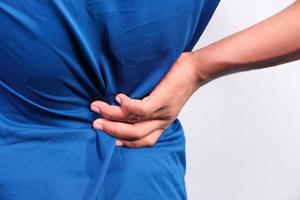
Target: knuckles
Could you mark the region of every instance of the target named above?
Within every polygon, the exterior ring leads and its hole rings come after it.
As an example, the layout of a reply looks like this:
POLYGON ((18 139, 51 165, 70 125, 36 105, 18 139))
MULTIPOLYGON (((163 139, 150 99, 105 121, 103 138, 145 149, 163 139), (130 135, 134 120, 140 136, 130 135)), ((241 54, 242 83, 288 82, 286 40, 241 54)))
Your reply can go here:
POLYGON ((144 116, 148 114, 148 108, 145 106, 138 106, 140 107, 136 107, 136 113, 141 116, 144 116))
POLYGON ((98 113, 100 114, 105 118, 111 118, 112 117, 109 111, 110 110, 106 108, 108 107, 102 107, 100 112, 98 113))

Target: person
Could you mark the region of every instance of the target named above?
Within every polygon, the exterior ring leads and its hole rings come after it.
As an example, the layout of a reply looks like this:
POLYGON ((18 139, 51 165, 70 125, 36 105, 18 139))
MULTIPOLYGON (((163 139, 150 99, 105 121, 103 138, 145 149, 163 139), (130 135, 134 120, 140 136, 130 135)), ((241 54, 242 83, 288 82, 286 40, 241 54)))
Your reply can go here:
MULTIPOLYGON (((185 171, 185 140, 182 127, 178 119, 172 122, 161 136, 160 131, 154 131, 152 136, 160 136, 155 145, 150 148, 126 148, 115 145, 116 138, 92 126, 94 120, 105 116, 90 110, 90 104, 97 100, 112 106, 118 106, 115 96, 120 92, 137 99, 144 97, 149 94, 166 74, 181 53, 192 49, 204 30, 218 5, 219 0, 105 0, 32 0, 28 1, 14 0, 0 0, 0 137, 0 200, 7 200, 178 200, 187 198, 184 179, 185 171)), ((155 119, 152 124, 145 124, 144 128, 149 131, 162 122, 155 119)), ((179 87, 178 95, 182 96, 186 91, 179 87)), ((135 115, 131 115, 130 122, 138 120, 135 115)), ((118 117, 122 110, 117 110, 118 117)))
POLYGON ((187 51, 182 53, 167 74, 150 94, 141 99, 135 99, 123 93, 116 95, 116 100, 121 104, 118 106, 112 106, 102 101, 94 101, 91 105, 91 110, 101 114, 104 118, 96 119, 93 123, 94 128, 103 130, 108 134, 117 138, 116 145, 133 148, 150 146, 154 146, 158 139, 164 131, 177 117, 182 108, 188 100, 200 87, 217 78, 234 73, 274 66, 300 59, 300 25, 297 20, 300 16, 300 1, 298 0, 280 12, 261 22, 200 49, 192 51, 187 51))

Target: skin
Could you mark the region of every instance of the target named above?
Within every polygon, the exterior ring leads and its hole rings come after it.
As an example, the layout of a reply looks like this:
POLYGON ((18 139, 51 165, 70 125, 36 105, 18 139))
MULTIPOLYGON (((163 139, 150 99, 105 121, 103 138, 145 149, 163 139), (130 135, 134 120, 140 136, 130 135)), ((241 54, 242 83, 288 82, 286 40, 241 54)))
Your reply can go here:
POLYGON ((91 103, 90 109, 100 114, 104 117, 96 119, 92 124, 95 129, 103 130, 107 133, 117 138, 116 146, 125 146, 130 148, 149 147, 153 146, 159 138, 164 130, 174 121, 185 104, 192 95, 203 85, 219 77, 239 72, 275 66, 300 59, 300 0, 298 0, 280 12, 250 27, 209 45, 200 49, 189 52, 183 52, 178 58, 167 74, 150 94, 142 99, 133 99, 121 93, 116 95, 116 99, 121 106, 110 105, 102 101, 98 100, 91 103))

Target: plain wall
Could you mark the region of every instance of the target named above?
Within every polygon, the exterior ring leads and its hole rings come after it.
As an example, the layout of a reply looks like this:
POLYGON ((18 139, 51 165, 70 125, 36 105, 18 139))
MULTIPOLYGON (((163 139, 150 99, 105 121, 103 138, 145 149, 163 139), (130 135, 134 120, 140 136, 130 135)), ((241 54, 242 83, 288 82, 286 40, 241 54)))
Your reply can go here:
MULTIPOLYGON (((179 115, 180 120, 183 126, 186 138, 187 160, 186 186, 190 200, 300 200, 300 61, 270 68, 239 73, 221 77, 200 88, 188 101, 179 115)), ((256 23, 274 14, 287 6, 294 1, 288 0, 227 0, 221 2, 195 49, 199 48, 256 23)))

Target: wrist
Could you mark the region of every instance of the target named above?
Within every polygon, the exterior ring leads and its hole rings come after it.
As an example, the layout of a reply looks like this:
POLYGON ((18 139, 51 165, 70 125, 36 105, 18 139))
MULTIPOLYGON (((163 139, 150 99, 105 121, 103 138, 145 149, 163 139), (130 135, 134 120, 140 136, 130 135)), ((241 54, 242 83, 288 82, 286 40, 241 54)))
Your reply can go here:
POLYGON ((234 69, 237 64, 236 61, 233 60, 230 52, 230 50, 226 49, 228 48, 217 46, 213 44, 208 46, 191 52, 191 56, 194 63, 196 73, 200 82, 202 82, 206 83, 221 76, 225 75, 229 73, 231 69, 234 69))
POLYGON ((195 73, 197 77, 197 81, 200 83, 205 83, 211 80, 213 76, 213 73, 212 75, 210 71, 209 73, 208 67, 211 67, 212 65, 213 64, 209 62, 209 58, 208 54, 206 57, 205 52, 205 50, 201 49, 197 50, 195 50, 191 52, 191 58, 193 62, 193 65, 195 73))

